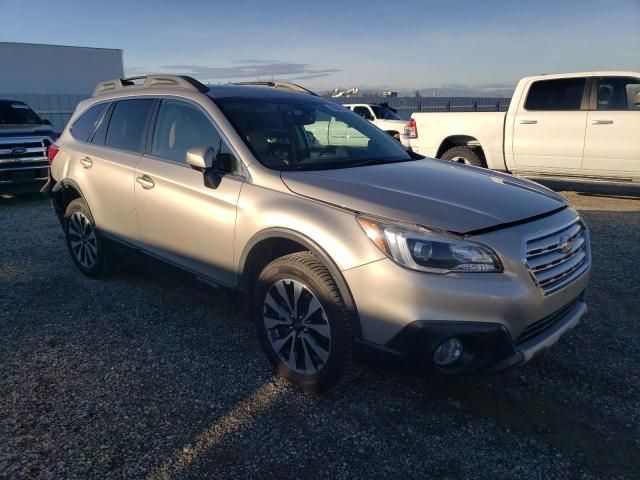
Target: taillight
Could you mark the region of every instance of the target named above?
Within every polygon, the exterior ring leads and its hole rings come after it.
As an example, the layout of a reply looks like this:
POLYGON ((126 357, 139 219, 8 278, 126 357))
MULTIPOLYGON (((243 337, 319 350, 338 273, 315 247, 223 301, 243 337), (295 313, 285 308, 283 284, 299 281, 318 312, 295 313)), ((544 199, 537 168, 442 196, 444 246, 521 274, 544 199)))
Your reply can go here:
POLYGON ((47 153, 48 159, 48 163, 50 166, 58 153, 60 148, 55 144, 52 143, 48 148, 47 153))
POLYGON ((411 139, 415 139, 418 138, 418 133, 417 126, 416 122, 414 118, 411 118, 408 125, 405 130, 405 136, 411 139))

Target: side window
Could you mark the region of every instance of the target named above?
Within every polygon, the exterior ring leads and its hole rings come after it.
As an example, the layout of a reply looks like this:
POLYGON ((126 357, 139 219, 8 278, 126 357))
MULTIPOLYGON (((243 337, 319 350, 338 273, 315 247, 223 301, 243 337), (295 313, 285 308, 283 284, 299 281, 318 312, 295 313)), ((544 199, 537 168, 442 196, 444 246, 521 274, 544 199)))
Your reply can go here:
POLYGON ((70 131, 75 140, 86 141, 94 130, 98 122, 101 118, 109 103, 101 103, 91 107, 80 116, 73 124, 70 131))
POLYGON ((631 77, 601 77, 597 79, 597 110, 640 110, 640 79, 631 77))
POLYGON ((158 113, 153 135, 151 154, 178 163, 184 163, 187 150, 194 147, 207 146, 213 147, 216 154, 214 168, 223 172, 235 174, 240 174, 239 163, 225 143, 210 119, 199 109, 185 102, 177 100, 163 100, 158 113))
POLYGON ((117 102, 114 107, 111 116, 106 137, 105 145, 113 148, 117 148, 134 152, 142 152, 143 146, 145 126, 153 104, 153 99, 134 99, 132 100, 122 100, 117 102))
POLYGON ((367 107, 359 106, 355 107, 354 107, 353 111, 360 116, 367 120, 373 120, 373 117, 367 107))
POLYGON ((536 81, 531 86, 525 104, 525 109, 533 111, 571 111, 580 110, 582 100, 586 81, 585 78, 565 78, 559 79, 536 81))

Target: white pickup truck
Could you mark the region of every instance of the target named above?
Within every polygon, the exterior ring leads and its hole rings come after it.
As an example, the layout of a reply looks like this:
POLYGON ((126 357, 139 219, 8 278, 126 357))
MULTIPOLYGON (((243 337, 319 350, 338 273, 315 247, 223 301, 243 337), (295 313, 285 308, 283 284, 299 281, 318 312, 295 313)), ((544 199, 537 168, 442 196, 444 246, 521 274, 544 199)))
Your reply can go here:
POLYGON ((414 113, 403 135, 407 139, 412 150, 419 154, 513 173, 521 176, 545 178, 566 178, 574 180, 626 182, 640 182, 640 72, 606 72, 543 75, 524 78, 518 83, 507 112, 414 113))
POLYGON ((365 119, 369 121, 382 130, 386 131, 388 134, 401 141, 404 130, 408 123, 407 121, 401 119, 397 112, 386 104, 343 104, 343 106, 351 110, 365 119))

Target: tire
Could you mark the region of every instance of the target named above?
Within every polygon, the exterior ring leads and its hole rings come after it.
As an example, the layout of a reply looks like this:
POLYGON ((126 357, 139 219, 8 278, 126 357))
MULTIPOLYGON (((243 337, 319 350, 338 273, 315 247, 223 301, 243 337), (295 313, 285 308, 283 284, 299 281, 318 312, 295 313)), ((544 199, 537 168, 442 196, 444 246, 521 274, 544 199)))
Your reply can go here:
POLYGON ((111 270, 109 247, 105 239, 101 237, 95 227, 95 223, 86 202, 80 197, 70 202, 67 207, 63 219, 63 225, 67 247, 76 267, 85 275, 96 278, 106 276, 111 270))
POLYGON ((448 160, 475 166, 486 168, 486 165, 483 158, 472 148, 465 146, 459 146, 448 149, 441 157, 441 159, 448 160))
POLYGON ((278 374, 310 393, 322 393, 350 382, 358 372, 353 360, 354 314, 347 309, 336 283, 327 269, 311 252, 306 251, 288 255, 274 260, 263 269, 253 290, 253 316, 260 341, 265 352, 278 374), (296 315, 288 315, 293 310, 296 315), (308 320, 300 320, 306 316, 308 320))

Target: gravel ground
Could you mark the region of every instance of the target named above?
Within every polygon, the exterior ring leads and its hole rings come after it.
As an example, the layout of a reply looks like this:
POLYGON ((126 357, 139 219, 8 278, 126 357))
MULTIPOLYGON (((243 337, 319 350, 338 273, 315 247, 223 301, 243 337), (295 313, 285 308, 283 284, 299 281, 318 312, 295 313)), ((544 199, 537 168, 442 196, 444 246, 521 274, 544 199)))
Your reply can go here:
POLYGON ((62 232, 47 202, 38 196, 0 199, 0 478, 8 478, 342 478, 640 478, 640 283, 635 260, 640 257, 640 198, 564 192, 591 227, 594 263, 589 317, 551 349, 526 366, 493 376, 455 379, 426 377, 404 371, 371 367, 350 386, 322 398, 305 395, 272 375, 250 325, 237 319, 231 293, 206 286, 173 269, 135 255, 117 275, 101 282, 86 278, 75 269, 65 249, 62 232))

